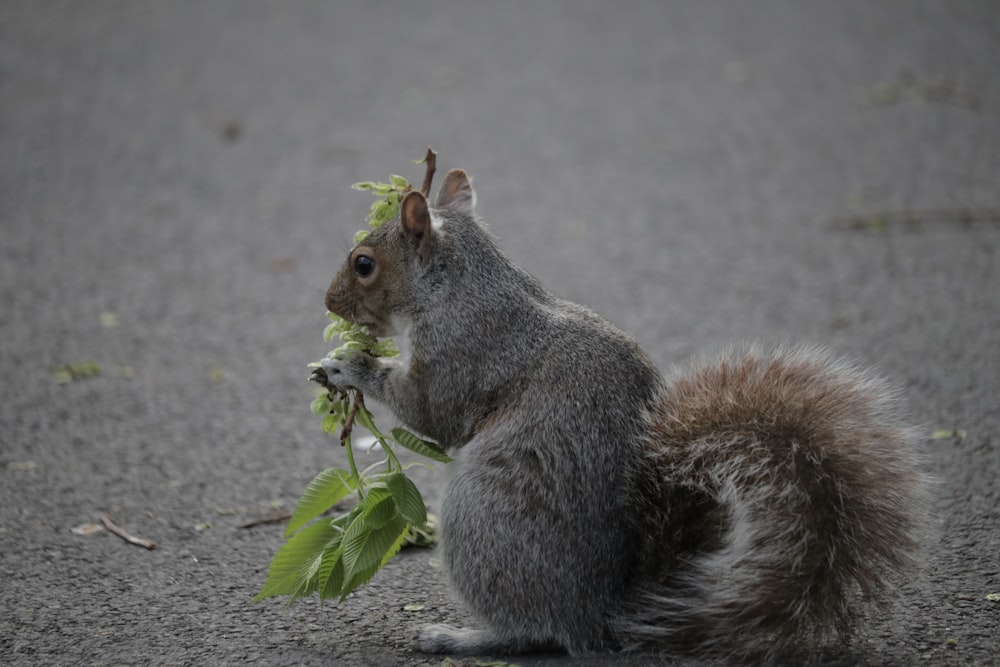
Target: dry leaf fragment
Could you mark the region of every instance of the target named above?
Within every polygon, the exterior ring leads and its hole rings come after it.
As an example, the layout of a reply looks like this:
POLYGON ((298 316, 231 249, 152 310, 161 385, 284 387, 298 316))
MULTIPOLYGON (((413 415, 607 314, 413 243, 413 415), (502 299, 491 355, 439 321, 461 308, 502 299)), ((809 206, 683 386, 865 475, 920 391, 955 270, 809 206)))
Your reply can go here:
POLYGON ((53 377, 58 384, 67 384, 75 380, 94 377, 101 375, 101 366, 96 362, 92 360, 88 360, 80 362, 66 364, 58 368, 52 370, 53 377))
POLYGON ((72 527, 71 531, 74 535, 83 536, 89 536, 104 530, 103 526, 93 523, 85 523, 72 527))
POLYGON ((955 429, 950 430, 946 429, 940 429, 932 432, 931 437, 932 440, 940 440, 951 439, 964 440, 967 435, 967 430, 955 429))

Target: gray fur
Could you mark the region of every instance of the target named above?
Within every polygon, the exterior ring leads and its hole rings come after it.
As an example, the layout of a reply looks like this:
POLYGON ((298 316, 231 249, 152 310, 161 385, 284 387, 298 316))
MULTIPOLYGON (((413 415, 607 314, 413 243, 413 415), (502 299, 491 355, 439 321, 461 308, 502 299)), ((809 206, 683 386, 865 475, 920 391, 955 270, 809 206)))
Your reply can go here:
POLYGON ((407 365, 354 353, 323 364, 331 385, 355 387, 389 407, 405 424, 451 449, 456 462, 441 507, 443 559, 453 587, 484 625, 484 631, 431 626, 419 633, 419 647, 428 652, 515 652, 556 645, 573 654, 646 646, 760 661, 813 649, 832 635, 848 635, 859 611, 858 591, 875 600, 885 598, 892 576, 911 567, 920 523, 920 476, 914 469, 913 434, 902 422, 891 392, 872 374, 810 348, 733 353, 665 384, 645 353, 625 334, 585 308, 554 297, 504 256, 474 215, 475 195, 463 172, 451 172, 428 220, 387 223, 363 241, 380 263, 379 283, 361 288, 346 265, 330 287, 326 303, 335 313, 368 321, 383 334, 405 325, 412 357, 407 365))

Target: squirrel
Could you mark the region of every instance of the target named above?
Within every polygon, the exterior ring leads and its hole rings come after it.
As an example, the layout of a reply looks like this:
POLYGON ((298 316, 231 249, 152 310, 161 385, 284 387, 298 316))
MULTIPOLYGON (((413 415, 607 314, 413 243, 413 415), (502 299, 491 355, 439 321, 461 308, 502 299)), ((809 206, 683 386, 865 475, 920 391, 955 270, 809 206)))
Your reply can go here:
POLYGON ((475 211, 476 194, 465 171, 449 171, 433 204, 418 190, 401 199, 399 216, 375 230, 354 247, 324 296, 329 310, 379 336, 407 335, 411 357, 406 362, 350 351, 323 362, 318 381, 332 389, 354 388, 391 409, 404 424, 448 448, 453 468, 440 502, 441 557, 452 588, 483 626, 475 630, 433 624, 417 631, 417 649, 430 653, 503 654, 556 649, 575 656, 607 651, 652 650, 730 661, 770 662, 817 652, 850 637, 871 605, 890 603, 895 584, 917 568, 924 524, 925 481, 916 452, 918 433, 906 421, 897 392, 875 372, 814 346, 744 346, 664 377, 632 338, 587 308, 556 297, 504 254, 475 211))

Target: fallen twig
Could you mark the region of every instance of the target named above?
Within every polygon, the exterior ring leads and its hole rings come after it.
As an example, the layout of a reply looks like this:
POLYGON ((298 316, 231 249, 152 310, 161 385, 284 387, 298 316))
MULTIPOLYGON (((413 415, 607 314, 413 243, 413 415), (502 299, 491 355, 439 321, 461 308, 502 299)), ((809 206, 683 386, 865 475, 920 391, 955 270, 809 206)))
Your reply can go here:
POLYGON ((143 547, 150 550, 156 549, 156 543, 150 540, 136 537, 132 535, 112 522, 110 518, 107 514, 102 514, 99 518, 107 530, 120 537, 128 543, 143 547))
POLYGON ((1000 209, 982 209, 956 208, 954 209, 894 210, 878 211, 867 214, 858 214, 833 220, 831 224, 834 228, 859 230, 864 229, 882 229, 895 224, 909 224, 914 225, 932 222, 951 224, 1000 223, 1000 209))
POLYGON ((292 512, 286 509, 277 509, 263 517, 249 520, 239 525, 239 528, 246 529, 261 525, 280 522, 286 520, 292 516, 292 512))

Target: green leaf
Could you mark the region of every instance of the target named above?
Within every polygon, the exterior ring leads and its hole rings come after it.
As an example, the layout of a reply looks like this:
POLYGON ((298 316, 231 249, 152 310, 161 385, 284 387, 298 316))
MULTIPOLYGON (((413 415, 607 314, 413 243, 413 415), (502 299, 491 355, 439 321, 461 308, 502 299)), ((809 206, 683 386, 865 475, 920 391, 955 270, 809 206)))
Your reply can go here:
POLYGON ((327 311, 327 316, 332 324, 328 327, 335 333, 341 333, 350 330, 356 326, 352 323, 331 312, 327 311))
POLYGON ((967 430, 955 429, 951 430, 945 429, 940 430, 935 430, 931 435, 931 439, 935 440, 950 439, 964 440, 967 436, 967 430))
POLYGON ((390 492, 401 515, 410 523, 417 526, 423 525, 427 519, 426 508, 420 492, 411 480, 401 472, 395 472, 385 477, 385 485, 390 492))
POLYGON ((375 187, 375 182, 362 182, 356 183, 351 185, 351 188, 356 190, 363 191, 370 190, 375 187))
POLYGON ((389 178, 391 183, 395 188, 400 189, 404 189, 409 187, 409 183, 407 179, 399 175, 391 174, 389 178))
POLYGON ((365 329, 358 327, 348 331, 341 333, 341 340, 345 343, 350 343, 354 342, 362 345, 367 348, 374 347, 377 343, 377 339, 373 336, 365 329))
POLYGON ((367 238, 370 233, 368 230, 360 230, 354 235, 353 240, 353 244, 356 246, 363 242, 367 238))
POLYGON ((384 200, 377 201, 371 206, 370 211, 371 223, 373 227, 377 227, 392 217, 390 213, 390 204, 384 200))
POLYGON ((378 562, 384 552, 384 548, 376 554, 372 552, 372 547, 368 547, 370 534, 391 523, 393 519, 399 516, 392 494, 385 487, 373 486, 358 507, 353 519, 347 527, 343 539, 343 555, 346 578, 349 580, 356 572, 378 562))
POLYGON ((411 524, 407 523, 404 528, 400 533, 399 536, 386 551, 376 569, 380 569, 386 565, 401 549, 409 537, 411 524))
POLYGON ((394 428, 391 432, 394 440, 403 447, 436 461, 446 463, 452 461, 451 457, 437 444, 420 438, 414 434, 402 428, 394 428))
POLYGON ((344 582, 344 574, 341 544, 338 542, 335 548, 327 550, 324 555, 324 561, 318 574, 319 584, 318 590, 321 601, 327 598, 340 597, 344 582))
POLYGON ((327 544, 324 550, 322 562, 316 576, 317 582, 317 590, 321 602, 327 598, 340 596, 344 581, 344 574, 342 558, 342 540, 345 528, 360 511, 356 506, 351 512, 340 516, 332 522, 333 527, 339 531, 339 537, 332 540, 327 544))
POLYGON ((298 576, 318 554, 322 553, 328 543, 334 539, 341 539, 342 533, 338 528, 333 527, 329 521, 320 521, 295 534, 282 546, 273 558, 269 566, 267 580, 259 593, 254 597, 253 601, 281 595, 294 596, 298 586, 298 576))
POLYGON ((391 520, 398 512, 394 498, 389 490, 382 486, 373 486, 366 497, 364 502, 359 505, 360 509, 359 518, 363 519, 364 527, 371 529, 380 528, 391 520))
POLYGON ((397 514, 394 518, 380 528, 369 530, 363 530, 352 536, 345 534, 343 545, 343 557, 345 573, 345 583, 342 588, 341 598, 345 597, 356 588, 370 580, 377 570, 398 550, 408 525, 404 518, 397 514))
POLYGON ((333 416, 342 424, 345 417, 344 405, 343 407, 344 401, 337 399, 331 400, 329 395, 326 395, 327 401, 326 412, 317 413, 317 415, 326 418, 326 416, 333 416))
POLYGON ((321 427, 324 433, 331 434, 338 428, 340 421, 338 415, 332 414, 327 414, 321 422, 321 427))
POLYGON ((311 404, 310 408, 313 413, 318 416, 329 414, 331 407, 331 403, 328 392, 324 391, 322 393, 318 394, 311 404))
POLYGON ((386 338, 386 339, 379 341, 372 349, 373 356, 380 357, 393 357, 398 356, 400 352, 392 338, 386 338))
MULTIPOLYGON (((296 575, 294 588, 289 597, 289 603, 300 597, 305 597, 316 593, 319 589, 319 582, 318 573, 322 564, 327 545, 324 545, 322 549, 308 557, 296 575)), ((336 537, 332 539, 339 542, 336 537)))
POLYGON ((328 468, 320 473, 307 485, 300 498, 285 530, 284 535, 287 536, 316 517, 327 511, 356 488, 356 482, 348 471, 337 468, 328 468))
POLYGON ((343 344, 334 350, 332 354, 335 356, 342 354, 348 351, 365 351, 368 347, 364 344, 357 341, 350 341, 343 344))
POLYGON ((359 405, 358 404, 355 416, 356 421, 366 428, 380 440, 384 440, 386 438, 375 425, 371 414, 367 409, 359 405))

